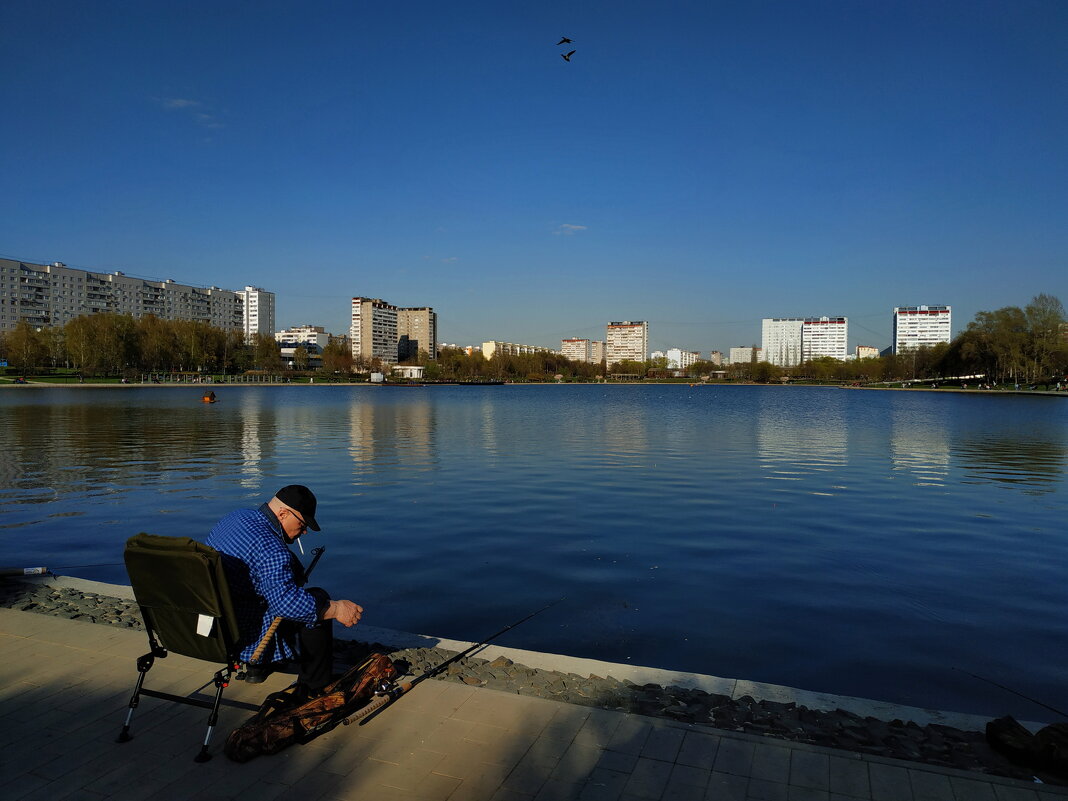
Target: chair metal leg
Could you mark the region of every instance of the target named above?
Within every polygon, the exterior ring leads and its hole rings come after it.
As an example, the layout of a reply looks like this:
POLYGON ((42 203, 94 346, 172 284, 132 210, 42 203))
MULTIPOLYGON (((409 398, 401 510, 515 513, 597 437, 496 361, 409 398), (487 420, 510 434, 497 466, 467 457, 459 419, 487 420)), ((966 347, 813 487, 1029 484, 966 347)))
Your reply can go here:
POLYGON ((218 720, 218 712, 223 692, 228 685, 234 666, 228 666, 215 673, 214 683, 216 688, 216 693, 209 717, 208 726, 202 746, 194 761, 201 763, 209 761, 212 757, 208 750, 211 737, 218 720))
POLYGON ((138 677, 133 694, 129 703, 128 710, 124 724, 116 740, 117 743, 124 743, 133 739, 129 732, 134 710, 138 704, 144 681, 148 671, 154 664, 155 652, 151 652, 137 659, 138 677))

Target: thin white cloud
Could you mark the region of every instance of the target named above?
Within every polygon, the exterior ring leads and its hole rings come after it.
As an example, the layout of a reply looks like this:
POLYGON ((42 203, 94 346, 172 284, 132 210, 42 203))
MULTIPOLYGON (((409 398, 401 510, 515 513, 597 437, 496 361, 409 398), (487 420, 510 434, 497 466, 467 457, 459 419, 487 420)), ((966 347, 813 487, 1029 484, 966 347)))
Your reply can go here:
POLYGON ((453 256, 451 257, 447 257, 440 260, 444 263, 450 263, 458 261, 459 259, 458 257, 453 256))
POLYGON ((186 115, 192 120, 201 126, 210 129, 218 129, 226 126, 221 122, 215 116, 202 110, 203 104, 199 101, 187 98, 158 98, 157 100, 163 108, 180 112, 186 115))
POLYGON ((570 236, 583 231, 587 231, 587 226, 568 224, 565 223, 560 225, 557 229, 553 231, 554 235, 570 236))
POLYGON ((201 105, 198 101, 180 98, 165 98, 160 101, 166 108, 177 109, 194 107, 201 105))

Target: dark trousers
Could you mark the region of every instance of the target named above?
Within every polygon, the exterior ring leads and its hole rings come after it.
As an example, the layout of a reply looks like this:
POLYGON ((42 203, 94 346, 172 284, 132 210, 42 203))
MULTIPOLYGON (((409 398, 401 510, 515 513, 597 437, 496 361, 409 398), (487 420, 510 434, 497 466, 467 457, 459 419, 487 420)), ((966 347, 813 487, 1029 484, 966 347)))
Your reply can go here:
POLYGON ((313 627, 298 621, 284 620, 279 628, 279 635, 299 642, 298 658, 294 661, 273 664, 274 669, 284 672, 297 674, 298 682, 313 690, 319 690, 329 684, 333 676, 333 647, 332 620, 321 621, 313 627))

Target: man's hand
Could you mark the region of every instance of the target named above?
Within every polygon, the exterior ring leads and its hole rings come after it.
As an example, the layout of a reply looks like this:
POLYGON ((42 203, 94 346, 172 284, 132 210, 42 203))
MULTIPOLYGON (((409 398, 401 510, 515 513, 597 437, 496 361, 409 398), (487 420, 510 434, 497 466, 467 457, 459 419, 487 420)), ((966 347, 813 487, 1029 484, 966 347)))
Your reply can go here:
POLYGON ((336 620, 343 625, 347 627, 351 627, 359 622, 362 616, 363 608, 359 605, 349 600, 331 600, 327 609, 324 615, 324 620, 336 620))

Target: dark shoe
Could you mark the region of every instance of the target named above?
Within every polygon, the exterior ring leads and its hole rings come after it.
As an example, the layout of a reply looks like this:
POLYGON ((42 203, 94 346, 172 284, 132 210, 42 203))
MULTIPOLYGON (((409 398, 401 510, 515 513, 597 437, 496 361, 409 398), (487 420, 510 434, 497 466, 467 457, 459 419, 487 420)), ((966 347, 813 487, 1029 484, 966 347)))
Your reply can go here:
POLYGON ((270 675, 273 671, 269 666, 257 665, 250 665, 246 667, 244 674, 244 680, 249 684, 256 684, 264 682, 270 675))

